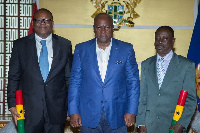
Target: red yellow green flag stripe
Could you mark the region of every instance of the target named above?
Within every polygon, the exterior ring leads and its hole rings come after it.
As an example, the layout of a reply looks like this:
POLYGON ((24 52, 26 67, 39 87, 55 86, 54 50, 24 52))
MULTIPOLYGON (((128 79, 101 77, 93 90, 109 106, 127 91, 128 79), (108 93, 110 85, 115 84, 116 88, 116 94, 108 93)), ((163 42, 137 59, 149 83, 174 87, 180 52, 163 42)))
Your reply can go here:
POLYGON ((177 105, 174 113, 173 120, 178 121, 180 118, 182 114, 184 106, 177 105))
POLYGON ((18 116, 17 119, 18 120, 24 119, 24 112, 23 105, 16 105, 17 111, 17 112, 20 116, 20 119, 18 116))
POLYGON ((18 133, 25 133, 24 126, 24 114, 23 103, 22 90, 18 90, 15 92, 16 96, 16 106, 17 112, 20 116, 21 117, 17 117, 17 121, 18 133))
MULTIPOLYGON (((173 118, 171 125, 171 126, 175 125, 180 118, 181 118, 183 111, 184 107, 188 92, 183 90, 181 90, 180 93, 178 101, 176 107, 173 118)), ((169 133, 173 133, 173 129, 169 131, 169 133)))

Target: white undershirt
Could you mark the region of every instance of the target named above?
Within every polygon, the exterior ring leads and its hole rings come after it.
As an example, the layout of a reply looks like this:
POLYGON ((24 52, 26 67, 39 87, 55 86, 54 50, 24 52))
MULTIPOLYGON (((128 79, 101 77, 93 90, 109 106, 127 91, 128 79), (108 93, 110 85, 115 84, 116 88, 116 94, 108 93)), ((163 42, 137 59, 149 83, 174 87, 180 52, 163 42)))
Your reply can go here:
MULTIPOLYGON (((162 58, 164 58, 164 62, 162 64, 164 68, 165 72, 163 73, 166 73, 168 67, 173 55, 173 51, 171 50, 168 54, 163 57, 162 58)), ((158 58, 159 60, 161 57, 157 52, 157 61, 158 63, 158 58)), ((156 64, 157 64, 157 63, 156 63, 156 64)))
POLYGON ((112 44, 112 37, 111 40, 109 47, 108 45, 105 50, 104 50, 100 48, 99 47, 97 43, 97 38, 96 41, 96 51, 98 64, 101 77, 102 81, 103 82, 104 82, 106 74, 108 62, 109 60, 110 52, 112 44))

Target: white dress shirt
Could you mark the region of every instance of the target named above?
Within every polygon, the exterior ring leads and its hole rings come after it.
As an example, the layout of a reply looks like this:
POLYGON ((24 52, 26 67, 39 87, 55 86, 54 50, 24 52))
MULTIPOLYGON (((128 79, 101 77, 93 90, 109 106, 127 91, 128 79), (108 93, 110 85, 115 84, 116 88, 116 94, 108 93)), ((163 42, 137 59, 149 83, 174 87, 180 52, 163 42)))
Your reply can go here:
MULTIPOLYGON (((165 75, 170 62, 173 55, 173 51, 171 50, 166 56, 162 57, 163 59, 164 57, 164 62, 162 64, 164 68, 164 75, 165 75)), ((157 63, 159 58, 160 60, 161 57, 158 53, 157 55, 157 60, 156 65, 157 63)), ((157 67, 158 66, 156 66, 156 67, 157 67)))
POLYGON ((42 48, 42 46, 40 42, 42 40, 46 40, 46 45, 48 53, 48 58, 49 66, 49 70, 50 72, 52 62, 53 60, 53 49, 52 44, 53 46, 52 41, 52 34, 51 34, 45 39, 43 39, 40 37, 35 33, 36 47, 37 51, 38 61, 39 62, 40 53, 42 48))
POLYGON ((109 60, 110 52, 112 44, 112 37, 111 40, 109 47, 108 45, 105 50, 104 50, 100 48, 99 47, 97 43, 97 38, 96 41, 96 51, 98 64, 101 77, 102 81, 103 82, 104 82, 106 74, 108 62, 109 60))

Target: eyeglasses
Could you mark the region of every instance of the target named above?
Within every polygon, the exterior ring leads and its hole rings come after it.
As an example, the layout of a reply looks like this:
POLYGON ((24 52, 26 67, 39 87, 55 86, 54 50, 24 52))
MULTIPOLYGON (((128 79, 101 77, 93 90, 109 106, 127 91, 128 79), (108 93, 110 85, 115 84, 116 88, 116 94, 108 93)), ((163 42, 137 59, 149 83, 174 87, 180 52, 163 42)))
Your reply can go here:
POLYGON ((43 22, 46 24, 50 24, 52 21, 52 19, 33 19, 37 24, 41 24, 43 22))

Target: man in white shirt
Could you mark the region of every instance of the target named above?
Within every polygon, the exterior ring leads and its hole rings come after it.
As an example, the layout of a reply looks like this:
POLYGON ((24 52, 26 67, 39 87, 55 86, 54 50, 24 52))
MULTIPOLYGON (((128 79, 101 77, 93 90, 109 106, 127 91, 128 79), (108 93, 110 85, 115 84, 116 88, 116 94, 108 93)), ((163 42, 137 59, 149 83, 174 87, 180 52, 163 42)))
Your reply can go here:
POLYGON ((136 62, 134 50, 132 45, 113 38, 113 22, 112 17, 105 13, 100 13, 95 17, 94 22, 94 27, 95 38, 86 42, 76 45, 74 55, 70 81, 69 94, 68 98, 69 104, 68 108, 70 117, 70 123, 72 127, 81 127, 81 133, 127 133, 127 126, 131 126, 135 124, 135 117, 137 114, 138 103, 139 97, 139 78, 138 67, 136 62))

